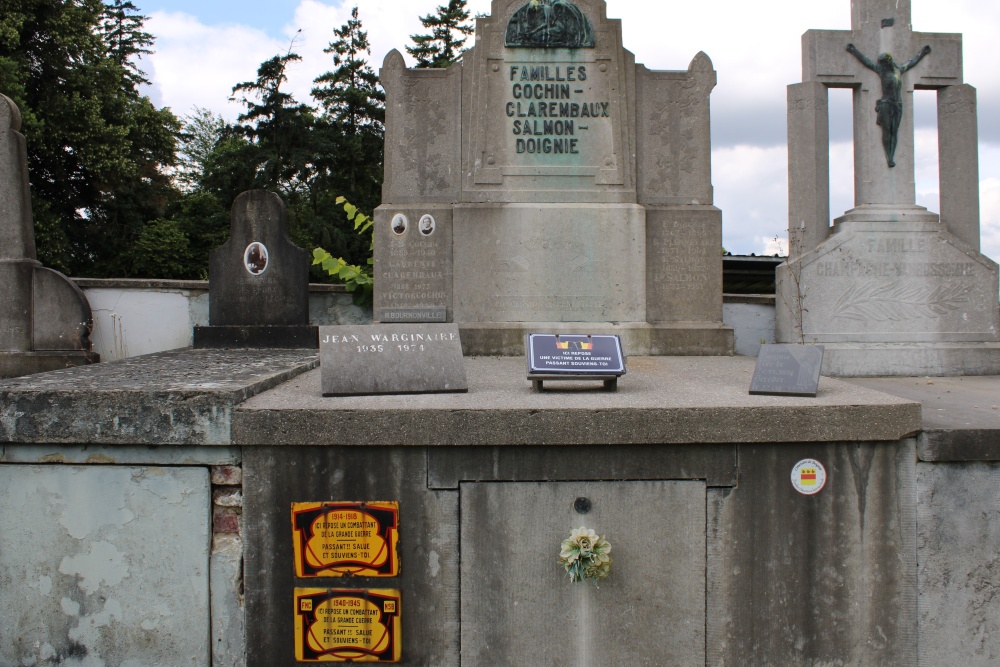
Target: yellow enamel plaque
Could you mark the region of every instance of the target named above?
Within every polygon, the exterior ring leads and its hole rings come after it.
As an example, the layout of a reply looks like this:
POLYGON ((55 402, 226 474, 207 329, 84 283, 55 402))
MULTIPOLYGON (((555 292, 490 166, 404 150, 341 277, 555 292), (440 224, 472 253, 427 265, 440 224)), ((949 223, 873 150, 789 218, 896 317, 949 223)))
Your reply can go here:
POLYGON ((370 577, 394 577, 399 575, 398 542, 398 502, 329 502, 325 503, 293 503, 291 512, 293 535, 293 544, 296 578, 355 576, 370 577))
POLYGON ((400 594, 398 590, 379 589, 365 590, 339 590, 304 588, 295 588, 294 593, 295 615, 295 659, 300 662, 376 662, 395 663, 401 661, 400 594))

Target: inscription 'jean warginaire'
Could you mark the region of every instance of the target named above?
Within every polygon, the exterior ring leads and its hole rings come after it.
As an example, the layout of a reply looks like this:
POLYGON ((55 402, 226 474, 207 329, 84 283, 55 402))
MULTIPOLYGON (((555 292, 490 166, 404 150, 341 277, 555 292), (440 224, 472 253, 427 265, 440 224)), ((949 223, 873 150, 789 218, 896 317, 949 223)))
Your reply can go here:
POLYGON ((902 77, 904 73, 918 64, 931 50, 931 46, 924 46, 920 53, 901 66, 896 65, 890 53, 883 53, 878 56, 878 62, 874 63, 856 48, 854 44, 848 44, 847 50, 864 65, 879 75, 882 86, 882 98, 876 103, 877 123, 882 129, 882 142, 889 168, 895 167, 894 157, 897 144, 899 127, 903 116, 902 77))

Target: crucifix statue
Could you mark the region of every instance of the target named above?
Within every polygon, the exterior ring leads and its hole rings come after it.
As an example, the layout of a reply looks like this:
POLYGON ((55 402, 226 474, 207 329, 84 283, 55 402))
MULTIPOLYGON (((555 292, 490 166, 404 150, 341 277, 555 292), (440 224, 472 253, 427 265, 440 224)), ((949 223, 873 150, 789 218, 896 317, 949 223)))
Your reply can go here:
POLYGON ((975 248, 979 248, 978 167, 975 88, 963 82, 962 36, 958 34, 914 32, 911 20, 911 0, 853 0, 851 30, 808 30, 803 36, 803 82, 788 87, 789 201, 790 254, 806 253, 828 238, 832 229, 829 202, 829 134, 828 89, 847 88, 853 92, 854 193, 855 207, 849 214, 860 215, 926 215, 926 209, 916 206, 913 107, 913 90, 937 91, 940 174, 940 216, 950 231, 975 248), (901 65, 891 54, 917 54, 901 65))
POLYGON ((882 129, 882 142, 889 168, 895 167, 894 159, 900 123, 903 115, 902 78, 904 73, 918 64, 922 58, 931 52, 931 47, 927 45, 913 58, 900 67, 896 65, 891 54, 885 51, 879 55, 877 63, 873 62, 852 44, 847 44, 847 51, 857 58, 861 63, 879 75, 882 87, 882 96, 876 103, 877 123, 882 129))

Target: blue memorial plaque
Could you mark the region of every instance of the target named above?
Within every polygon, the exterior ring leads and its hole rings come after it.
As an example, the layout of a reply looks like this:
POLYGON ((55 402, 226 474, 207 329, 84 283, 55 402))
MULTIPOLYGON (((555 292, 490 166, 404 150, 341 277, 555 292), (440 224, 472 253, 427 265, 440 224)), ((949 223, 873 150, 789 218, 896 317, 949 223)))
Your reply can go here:
POLYGON ((527 334, 526 339, 526 351, 529 379, 537 390, 541 390, 543 381, 548 380, 603 380, 606 389, 615 389, 618 377, 626 374, 625 359, 619 337, 611 335, 543 334, 527 334))

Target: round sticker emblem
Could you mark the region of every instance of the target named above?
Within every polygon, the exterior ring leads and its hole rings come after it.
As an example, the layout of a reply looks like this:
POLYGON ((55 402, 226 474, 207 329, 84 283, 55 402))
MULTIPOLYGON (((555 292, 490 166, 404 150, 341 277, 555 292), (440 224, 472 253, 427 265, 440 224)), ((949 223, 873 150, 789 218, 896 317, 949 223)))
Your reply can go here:
POLYGON ((799 462, 794 466, 791 475, 791 481, 794 488, 800 493, 804 495, 814 495, 820 492, 824 488, 826 481, 826 471, 823 465, 817 461, 812 459, 807 459, 799 462))

